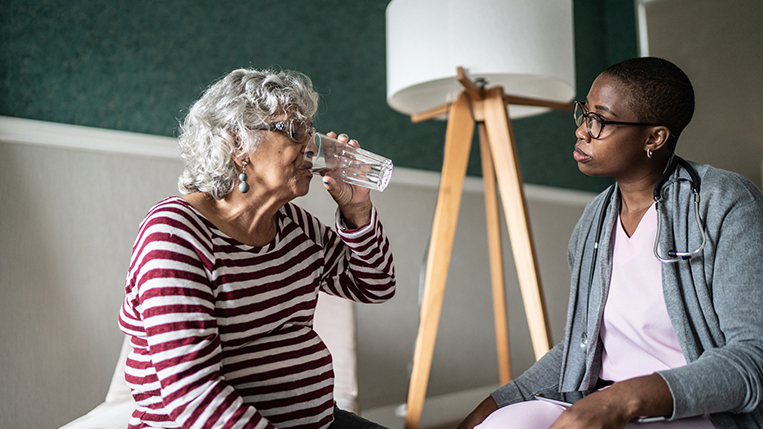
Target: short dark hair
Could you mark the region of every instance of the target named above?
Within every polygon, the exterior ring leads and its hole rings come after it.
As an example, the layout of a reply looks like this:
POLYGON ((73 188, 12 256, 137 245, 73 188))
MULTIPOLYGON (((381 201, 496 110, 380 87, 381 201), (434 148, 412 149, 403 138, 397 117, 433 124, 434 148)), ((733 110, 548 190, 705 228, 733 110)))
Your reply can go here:
POLYGON ((670 131, 672 137, 669 141, 669 147, 672 152, 681 133, 691 120, 695 106, 694 91, 688 76, 678 66, 664 59, 652 57, 641 57, 623 61, 608 68, 602 74, 616 79, 627 87, 631 97, 629 104, 638 117, 639 121, 643 122, 664 124, 670 131))

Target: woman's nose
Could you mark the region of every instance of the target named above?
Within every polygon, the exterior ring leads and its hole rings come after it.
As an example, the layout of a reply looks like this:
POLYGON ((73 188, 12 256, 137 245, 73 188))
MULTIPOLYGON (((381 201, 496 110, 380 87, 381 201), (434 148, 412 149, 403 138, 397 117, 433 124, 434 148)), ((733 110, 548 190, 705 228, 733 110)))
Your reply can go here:
POLYGON ((587 130, 587 128, 585 122, 584 123, 577 127, 576 131, 575 132, 576 137, 580 140, 590 141, 590 136, 587 130))

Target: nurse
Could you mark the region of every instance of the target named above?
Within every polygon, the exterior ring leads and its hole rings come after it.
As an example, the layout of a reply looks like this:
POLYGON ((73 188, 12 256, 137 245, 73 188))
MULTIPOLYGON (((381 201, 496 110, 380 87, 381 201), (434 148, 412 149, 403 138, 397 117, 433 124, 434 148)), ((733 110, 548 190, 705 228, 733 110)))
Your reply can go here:
POLYGON ((693 116, 694 92, 688 77, 676 65, 659 58, 636 58, 616 64, 599 75, 592 85, 585 101, 575 103, 576 142, 572 156, 585 175, 613 177, 617 183, 590 201, 570 238, 568 257, 572 279, 565 338, 523 374, 494 392, 463 420, 458 429, 526 428, 609 428, 640 427, 746 428, 763 427, 763 195, 750 181, 737 174, 679 159, 674 152, 680 135, 693 116), (595 392, 567 407, 532 399, 538 392, 591 390, 595 392), (655 423, 634 423, 641 416, 663 416, 667 421, 655 423), (701 249, 688 258, 671 257, 671 251, 688 253, 701 249), (695 205, 692 187, 699 188, 700 203, 695 205))

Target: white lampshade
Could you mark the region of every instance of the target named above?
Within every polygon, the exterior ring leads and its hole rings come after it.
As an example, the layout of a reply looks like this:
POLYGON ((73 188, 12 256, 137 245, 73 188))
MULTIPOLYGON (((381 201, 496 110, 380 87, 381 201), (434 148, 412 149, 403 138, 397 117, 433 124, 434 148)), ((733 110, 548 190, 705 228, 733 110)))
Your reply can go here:
MULTIPOLYGON (((572 8, 572 0, 392 0, 386 9, 387 43, 387 101, 390 107, 405 114, 419 113, 453 100, 463 88, 456 79, 457 66, 462 66, 471 79, 485 78, 488 86, 502 85, 506 94, 564 102, 570 102, 575 94, 574 42, 572 8)), ((547 108, 510 105, 510 117, 518 118, 545 112, 547 108)))

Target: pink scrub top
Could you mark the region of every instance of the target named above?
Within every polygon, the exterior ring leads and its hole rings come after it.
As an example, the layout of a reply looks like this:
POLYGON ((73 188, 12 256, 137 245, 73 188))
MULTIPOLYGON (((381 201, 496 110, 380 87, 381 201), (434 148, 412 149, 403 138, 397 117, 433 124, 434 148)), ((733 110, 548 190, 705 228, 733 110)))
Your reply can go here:
POLYGON ((611 279, 600 335, 604 347, 601 375, 602 379, 616 381, 652 374, 657 371, 684 366, 686 362, 667 312, 663 291, 661 273, 661 263, 652 253, 657 230, 657 213, 654 203, 644 215, 632 236, 628 238, 618 216, 616 226, 611 279))

